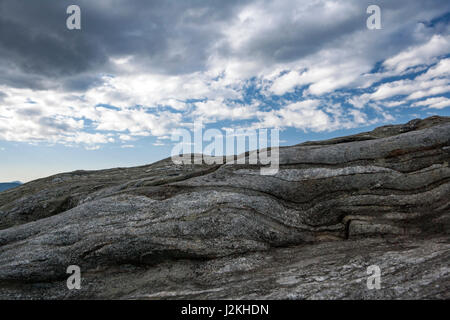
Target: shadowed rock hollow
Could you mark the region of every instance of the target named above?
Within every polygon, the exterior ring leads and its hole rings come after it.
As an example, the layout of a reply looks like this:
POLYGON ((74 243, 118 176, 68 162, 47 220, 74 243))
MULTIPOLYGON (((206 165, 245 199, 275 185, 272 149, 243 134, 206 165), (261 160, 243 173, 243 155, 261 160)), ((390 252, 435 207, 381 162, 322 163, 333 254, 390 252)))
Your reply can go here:
POLYGON ((450 117, 433 117, 423 120, 414 120, 404 125, 387 126, 353 136, 280 148, 280 170, 273 176, 262 176, 258 165, 175 165, 169 158, 147 166, 96 171, 76 171, 34 181, 0 194, 0 298, 117 298, 140 299, 183 298, 269 298, 281 299, 402 298, 450 298, 449 258, 450 194, 450 117), (66 286, 66 267, 77 264, 82 270, 82 289, 69 291, 66 286), (368 290, 366 268, 374 264, 380 266, 382 273, 382 290, 368 290))

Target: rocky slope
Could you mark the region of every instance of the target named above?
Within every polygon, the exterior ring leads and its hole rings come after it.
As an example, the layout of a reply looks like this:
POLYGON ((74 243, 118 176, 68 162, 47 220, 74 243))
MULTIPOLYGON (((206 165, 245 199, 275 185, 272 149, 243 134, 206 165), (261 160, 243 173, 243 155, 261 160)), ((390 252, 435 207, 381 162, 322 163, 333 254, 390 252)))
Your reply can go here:
POLYGON ((17 188, 0 193, 0 298, 121 298, 142 299, 165 298, 435 298, 450 298, 449 254, 450 198, 450 118, 432 117, 401 125, 381 127, 369 132, 347 137, 280 148, 280 170, 273 176, 260 175, 259 165, 176 165, 169 159, 142 167, 66 173, 31 182, 17 188), (66 267, 77 264, 82 270, 82 289, 69 291, 66 286, 66 267), (380 266, 382 273, 382 290, 368 290, 366 268, 374 264, 380 266))

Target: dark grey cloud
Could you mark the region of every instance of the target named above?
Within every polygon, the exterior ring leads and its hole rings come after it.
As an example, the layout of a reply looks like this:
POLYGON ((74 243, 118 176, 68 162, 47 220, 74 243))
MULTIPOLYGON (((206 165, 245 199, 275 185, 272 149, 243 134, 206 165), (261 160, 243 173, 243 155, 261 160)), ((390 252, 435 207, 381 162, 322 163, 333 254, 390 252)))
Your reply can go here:
POLYGON ((16 111, 17 113, 18 114, 25 117, 29 117, 32 118, 36 116, 40 116, 42 114, 42 110, 38 108, 22 108, 24 109, 19 109, 16 111))
POLYGON ((66 11, 65 1, 15 1, 3 0, 1 5, 0 18, 0 45, 2 57, 7 55, 21 71, 30 74, 37 74, 52 77, 75 74, 86 70, 94 66, 105 62, 107 56, 95 42, 88 36, 80 32, 69 33, 65 26, 66 11))
POLYGON ((0 77, 0 82, 8 85, 47 89, 50 84, 44 80, 53 79, 67 79, 63 87, 83 90, 96 83, 97 76, 79 76, 85 72, 110 73, 114 71, 110 64, 109 57, 133 55, 135 60, 150 71, 173 74, 197 71, 202 69, 208 57, 207 47, 219 36, 218 31, 208 27, 209 24, 229 19, 237 8, 243 5, 245 1, 118 1, 114 0, 94 1, 55 1, 45 0, 35 1, 13 0, 0 0, 0 70, 4 71, 0 77), (66 28, 66 8, 73 3, 80 5, 82 12, 82 31, 71 31, 66 28), (34 77, 30 84, 25 78, 34 77))
POLYGON ((40 127, 41 132, 42 131, 49 132, 55 131, 56 132, 69 132, 74 130, 75 129, 68 124, 61 121, 59 121, 53 118, 45 117, 43 117, 38 120, 40 127))
POLYGON ((102 80, 101 75, 95 74, 78 74, 78 75, 70 77, 63 82, 63 89, 67 90, 68 91, 85 91, 89 89, 102 84, 102 80))
MULTIPOLYGON (((133 55, 133 62, 141 67, 139 71, 169 74, 181 74, 204 70, 212 53, 229 57, 253 57, 272 63, 291 61, 313 54, 324 48, 339 46, 347 38, 364 29, 367 16, 364 9, 370 4, 379 4, 383 11, 384 28, 395 34, 395 39, 384 37, 382 32, 370 39, 372 46, 394 53, 415 42, 413 33, 405 31, 420 20, 428 21, 450 10, 449 0, 411 1, 404 0, 392 1, 357 1, 353 2, 358 9, 345 13, 332 19, 321 20, 320 16, 298 21, 282 20, 267 31, 253 36, 245 45, 237 50, 233 49, 231 44, 224 41, 223 28, 233 23, 242 7, 255 1, 221 0, 207 1, 185 0, 163 0, 159 1, 137 0, 104 0, 100 1, 84 0, 73 1, 59 0, 0 0, 0 83, 8 86, 41 89, 59 87, 71 91, 83 91, 100 83, 101 74, 112 74, 116 72, 109 58, 133 55), (66 8, 71 4, 78 4, 82 10, 82 31, 71 31, 66 28, 66 8)), ((264 8, 273 5, 273 1, 259 1, 258 5, 264 8)), ((374 52, 370 52, 375 60, 382 56, 374 52)), ((319 6, 314 12, 321 13, 319 6)))
MULTIPOLYGON (((340 48, 346 39, 354 40, 357 32, 366 30, 366 21, 368 17, 366 10, 369 5, 376 4, 381 8, 383 30, 373 32, 368 38, 363 39, 368 49, 366 54, 372 56, 374 61, 383 57, 397 53, 406 47, 419 43, 421 39, 416 39, 413 31, 419 22, 429 21, 445 12, 450 11, 450 2, 445 0, 431 1, 415 1, 405 0, 389 1, 358 0, 340 2, 349 4, 349 10, 330 17, 324 17, 323 13, 325 9, 324 2, 309 3, 305 1, 306 14, 299 20, 283 19, 278 20, 276 26, 256 35, 242 48, 237 53, 226 47, 222 48, 224 54, 235 54, 242 57, 255 57, 263 59, 269 63, 286 62, 294 61, 307 56, 312 55, 323 49, 332 48, 340 48)), ((258 6, 269 7, 277 1, 263 0, 258 6)), ((285 8, 286 18, 290 15, 289 9, 295 10, 295 8, 285 8)), ((433 25, 433 33, 440 32, 433 25)), ((351 51, 352 47, 344 47, 344 49, 351 51)))
POLYGON ((7 94, 1 91, 0 92, 0 101, 1 103, 4 99, 5 98, 8 96, 7 94))

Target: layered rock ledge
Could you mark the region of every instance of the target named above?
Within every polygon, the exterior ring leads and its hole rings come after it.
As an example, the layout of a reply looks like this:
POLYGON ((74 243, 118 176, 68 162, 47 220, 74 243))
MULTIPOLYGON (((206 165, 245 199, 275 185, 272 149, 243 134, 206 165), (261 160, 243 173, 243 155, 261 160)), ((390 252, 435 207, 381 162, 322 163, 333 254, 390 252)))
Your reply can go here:
POLYGON ((274 176, 261 175, 258 165, 176 165, 169 158, 147 166, 96 171, 76 171, 34 181, 0 194, 0 298, 108 298, 121 299, 212 298, 340 299, 345 298, 450 298, 449 256, 450 204, 450 117, 432 117, 424 120, 414 120, 404 125, 387 126, 353 136, 280 148, 280 169, 274 176), (82 267, 83 289, 70 291, 66 286, 66 268, 71 264, 82 267), (379 265, 382 271, 382 290, 368 290, 365 283, 367 265, 379 265))

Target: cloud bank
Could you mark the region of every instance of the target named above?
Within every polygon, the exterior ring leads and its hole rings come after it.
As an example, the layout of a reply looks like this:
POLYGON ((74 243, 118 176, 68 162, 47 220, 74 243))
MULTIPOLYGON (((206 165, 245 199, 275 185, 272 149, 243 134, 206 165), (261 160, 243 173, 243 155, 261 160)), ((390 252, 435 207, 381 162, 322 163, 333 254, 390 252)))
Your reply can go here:
POLYGON ((63 1, 44 1, 0 0, 0 140, 85 146, 93 150, 104 144, 120 142, 131 148, 129 141, 152 135, 163 141, 178 127, 198 119, 215 126, 279 127, 319 132, 364 126, 380 122, 393 121, 398 113, 432 110, 436 113, 449 107, 450 37, 449 17, 450 5, 449 1, 376 1, 382 11, 382 30, 367 30, 366 25, 368 1, 342 1, 322 0, 300 1, 124 1, 118 0, 76 1, 82 12, 82 30, 70 31, 65 27, 66 9, 73 2, 63 1))

